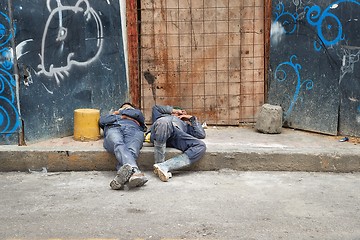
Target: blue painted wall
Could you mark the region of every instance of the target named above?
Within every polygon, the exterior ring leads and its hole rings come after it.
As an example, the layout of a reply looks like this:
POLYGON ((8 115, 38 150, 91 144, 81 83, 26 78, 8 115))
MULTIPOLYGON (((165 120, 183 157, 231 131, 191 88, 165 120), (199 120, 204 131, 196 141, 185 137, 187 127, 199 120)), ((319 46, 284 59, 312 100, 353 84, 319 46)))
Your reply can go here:
POLYGON ((17 133, 22 118, 24 125, 25 141, 37 141, 57 137, 69 136, 73 134, 73 111, 78 108, 98 108, 103 113, 115 108, 128 99, 128 88, 126 79, 119 4, 118 0, 97 1, 93 0, 36 0, 30 1, 12 0, 11 5, 15 32, 15 36, 11 35, 8 1, 1 1, 0 30, 1 36, 1 85, 4 90, 0 92, 0 108, 1 144, 17 144, 17 133), (14 77, 14 60, 12 56, 10 38, 14 38, 19 72, 19 82, 18 91, 20 110, 16 101, 16 89, 14 77))
POLYGON ((319 1, 303 0, 272 1, 273 7, 272 16, 269 85, 268 98, 270 103, 283 106, 284 112, 284 126, 336 135, 360 136, 360 37, 360 0, 340 0, 336 1, 326 0, 319 1))
MULTIPOLYGON (((0 12, 0 80, 0 130, 2 138, 2 142, 6 144, 18 141, 17 140, 17 131, 20 125, 19 113, 19 109, 17 99, 17 94, 16 81, 13 74, 14 63, 13 62, 12 42, 14 41, 14 32, 16 32, 16 25, 12 26, 13 25, 5 8, 0 8, 4 10, 0 12), (12 31, 13 28, 15 31, 12 31)), ((0 3, 6 6, 4 2, 0 3)))

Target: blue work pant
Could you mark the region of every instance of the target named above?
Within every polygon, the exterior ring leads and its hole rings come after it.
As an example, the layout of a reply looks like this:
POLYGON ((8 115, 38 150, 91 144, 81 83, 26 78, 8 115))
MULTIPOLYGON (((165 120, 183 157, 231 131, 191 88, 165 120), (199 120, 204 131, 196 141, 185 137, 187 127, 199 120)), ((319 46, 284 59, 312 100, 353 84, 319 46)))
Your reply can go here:
POLYGON ((144 138, 144 132, 140 130, 136 127, 127 125, 122 125, 120 126, 111 128, 107 130, 106 135, 104 139, 104 148, 109 152, 114 154, 118 162, 116 168, 118 171, 120 167, 125 164, 129 164, 134 167, 138 167, 137 162, 140 152, 141 147, 142 149, 144 138))
POLYGON ((154 122, 153 131, 151 134, 154 134, 154 141, 161 143, 166 143, 167 146, 175 148, 181 151, 187 155, 192 163, 193 163, 201 159, 201 157, 205 154, 206 150, 206 146, 204 142, 196 138, 184 131, 180 129, 180 127, 172 123, 171 118, 161 118, 154 122))

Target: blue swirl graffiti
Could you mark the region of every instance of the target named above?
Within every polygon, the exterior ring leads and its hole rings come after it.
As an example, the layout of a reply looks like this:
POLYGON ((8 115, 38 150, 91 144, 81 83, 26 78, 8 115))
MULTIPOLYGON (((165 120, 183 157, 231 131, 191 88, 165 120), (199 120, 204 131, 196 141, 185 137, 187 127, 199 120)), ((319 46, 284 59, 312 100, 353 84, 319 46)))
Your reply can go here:
POLYGON ((15 102, 15 93, 13 89, 16 85, 15 81, 11 74, 3 69, 0 68, 0 95, 2 95, 6 94, 6 91, 8 91, 11 93, 6 95, 10 95, 11 101, 11 102, 15 102))
POLYGON ((0 49, 0 56, 1 62, 0 60, 1 66, 1 67, 7 70, 11 70, 13 66, 12 56, 12 52, 7 48, 3 48, 5 49, 0 49))
POLYGON ((0 119, 1 133, 7 133, 6 136, 9 136, 15 132, 19 126, 19 124, 18 117, 19 117, 17 109, 12 102, 11 102, 6 98, 2 96, 0 96, 0 119), (14 118, 13 114, 15 114, 15 119, 14 118), (15 120, 15 123, 13 123, 14 121, 15 120))
MULTIPOLYGON (((0 47, 2 47, 7 44, 9 43, 12 38, 13 37, 11 32, 10 31, 10 27, 7 28, 0 20, 0 47)), ((8 16, 2 12, 0 12, 0 17, 5 19, 5 23, 9 26, 10 26, 10 20, 8 16)), ((16 30, 14 26, 14 28, 14 33, 16 30)))
POLYGON ((5 13, 0 12, 0 134, 5 134, 6 137, 10 136, 17 130, 20 125, 19 116, 19 112, 16 106, 16 94, 14 89, 16 88, 16 81, 10 73, 13 67, 13 56, 11 50, 5 46, 10 43, 10 41, 13 36, 10 30, 10 26, 11 26, 9 17, 5 13))
MULTIPOLYGON (((305 7, 306 14, 306 18, 309 24, 316 27, 317 33, 319 37, 325 46, 332 46, 345 39, 345 35, 343 34, 343 30, 342 25, 338 17, 334 13, 329 12, 333 7, 345 2, 353 3, 360 6, 360 2, 356 0, 340 0, 330 4, 321 14, 321 8, 317 5, 310 7, 305 7), (323 32, 324 21, 327 18, 334 20, 333 24, 329 24, 325 27, 332 30, 335 35, 332 39, 326 39, 323 32)), ((315 40, 314 47, 316 51, 320 51, 322 47, 315 40)), ((326 23, 329 21, 325 21, 326 23)))
POLYGON ((278 22, 276 21, 282 22, 283 27, 284 26, 288 26, 292 24, 293 26, 288 29, 289 30, 285 29, 285 30, 287 34, 290 34, 294 32, 296 28, 296 23, 298 18, 298 14, 296 13, 292 14, 284 10, 284 4, 281 2, 277 4, 276 7, 277 12, 275 12, 275 20, 273 21, 278 22), (280 21, 281 18, 286 18, 282 21, 280 21))
POLYGON ((279 64, 276 69, 274 75, 275 79, 279 82, 283 82, 288 79, 287 78, 287 72, 282 69, 286 66, 290 66, 289 67, 294 70, 297 78, 297 82, 295 92, 291 100, 290 105, 288 109, 284 114, 284 119, 287 119, 290 115, 299 97, 300 90, 303 85, 305 84, 306 90, 308 90, 312 89, 314 84, 312 80, 306 80, 302 81, 301 78, 300 73, 300 69, 302 68, 300 64, 295 64, 293 61, 297 59, 297 55, 293 55, 290 57, 290 61, 279 64))

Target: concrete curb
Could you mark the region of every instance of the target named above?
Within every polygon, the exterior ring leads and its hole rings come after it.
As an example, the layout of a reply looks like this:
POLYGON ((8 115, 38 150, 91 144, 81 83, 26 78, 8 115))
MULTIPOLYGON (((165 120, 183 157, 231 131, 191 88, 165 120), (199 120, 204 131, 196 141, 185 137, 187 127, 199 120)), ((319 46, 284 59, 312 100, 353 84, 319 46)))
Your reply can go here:
MULTIPOLYGON (((250 171, 312 171, 316 172, 320 171, 333 172, 360 172, 360 158, 358 153, 350 152, 341 152, 337 151, 328 153, 291 151, 259 150, 253 149, 253 150, 225 152, 219 151, 208 151, 202 159, 188 170, 217 170, 225 168, 237 170, 250 171)), ((110 171, 114 170, 116 162, 115 157, 102 149, 94 150, 81 150, 67 149, 69 150, 60 149, 38 149, 11 151, 0 150, 1 162, 0 171, 6 172, 11 171, 16 171, 41 170, 44 166, 49 172, 68 171, 110 171)), ((140 155, 139 166, 144 170, 151 170, 153 162, 153 147, 144 147, 140 155)), ((172 157, 180 152, 176 150, 172 149, 167 152, 167 157, 172 157)))
MULTIPOLYGON (((250 128, 224 128, 207 130, 208 137, 204 140, 207 145, 207 152, 202 159, 187 170, 205 171, 210 170, 229 169, 245 171, 301 171, 324 172, 360 172, 360 146, 348 143, 339 143, 336 138, 322 135, 290 130, 285 131, 285 134, 277 135, 266 135, 258 133, 250 128)), ((101 140, 94 143, 82 143, 74 141, 71 137, 61 139, 62 142, 49 141, 28 146, 0 146, 0 172, 39 170, 46 168, 48 172, 69 171, 111 171, 115 170, 116 161, 114 156, 108 153, 103 149, 101 140)), ((146 143, 141 152, 138 162, 140 167, 144 170, 151 170, 153 163, 153 147, 146 143)), ((168 149, 167 158, 174 156, 180 152, 175 149, 168 149)))

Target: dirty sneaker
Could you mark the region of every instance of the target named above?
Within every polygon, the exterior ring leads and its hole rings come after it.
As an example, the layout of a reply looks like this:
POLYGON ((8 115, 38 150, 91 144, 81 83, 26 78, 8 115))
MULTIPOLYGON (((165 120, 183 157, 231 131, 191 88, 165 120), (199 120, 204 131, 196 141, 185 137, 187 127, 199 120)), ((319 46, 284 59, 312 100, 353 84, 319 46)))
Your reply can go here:
POLYGON ((128 187, 131 188, 140 187, 144 185, 148 180, 143 172, 137 172, 133 174, 132 175, 130 178, 128 183, 127 184, 128 187))
POLYGON ((127 164, 125 164, 117 171, 117 175, 116 176, 110 183, 110 187, 114 190, 119 190, 124 188, 124 184, 128 181, 133 173, 133 169, 131 165, 127 164))
POLYGON ((171 172, 168 172, 167 170, 160 168, 162 167, 158 164, 155 164, 153 165, 154 169, 154 174, 159 177, 160 180, 164 182, 167 182, 172 176, 171 172))

